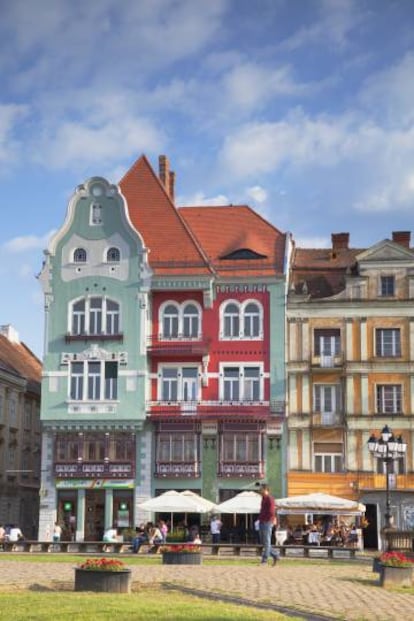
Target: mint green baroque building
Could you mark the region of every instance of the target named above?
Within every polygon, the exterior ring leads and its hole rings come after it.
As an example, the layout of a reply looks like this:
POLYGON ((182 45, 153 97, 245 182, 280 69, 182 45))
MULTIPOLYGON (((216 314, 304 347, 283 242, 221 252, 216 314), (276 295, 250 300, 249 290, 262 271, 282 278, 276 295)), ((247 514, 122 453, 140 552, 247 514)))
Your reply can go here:
POLYGON ((145 419, 146 347, 142 328, 146 319, 151 273, 143 240, 130 221, 125 201, 116 186, 99 177, 93 177, 77 188, 70 201, 64 223, 50 242, 40 276, 45 302, 45 332, 41 414, 42 428, 42 474, 40 497, 39 540, 49 539, 55 520, 62 525, 66 539, 89 540, 100 539, 105 528, 113 525, 128 527, 133 524, 137 470, 145 453, 146 438, 143 428, 145 419))

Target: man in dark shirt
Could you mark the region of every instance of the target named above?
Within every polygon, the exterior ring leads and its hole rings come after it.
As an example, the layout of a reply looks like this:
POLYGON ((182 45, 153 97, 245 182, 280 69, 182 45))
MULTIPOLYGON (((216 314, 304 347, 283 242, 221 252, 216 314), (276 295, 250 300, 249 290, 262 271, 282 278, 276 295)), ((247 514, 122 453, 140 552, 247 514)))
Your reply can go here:
POLYGON ((263 546, 261 563, 266 565, 270 556, 273 560, 273 566, 276 565, 279 558, 279 553, 271 548, 271 537, 273 528, 276 524, 275 505, 275 500, 270 494, 268 485, 262 483, 260 491, 262 496, 261 506, 259 516, 259 529, 261 542, 263 546))

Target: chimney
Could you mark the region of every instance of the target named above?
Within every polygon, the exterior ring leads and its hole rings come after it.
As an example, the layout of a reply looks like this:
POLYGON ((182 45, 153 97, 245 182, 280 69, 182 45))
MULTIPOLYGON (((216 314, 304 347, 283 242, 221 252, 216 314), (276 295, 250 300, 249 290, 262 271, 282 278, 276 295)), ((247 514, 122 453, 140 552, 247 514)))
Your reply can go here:
POLYGON ((175 172, 171 171, 169 173, 169 195, 172 202, 174 202, 175 198, 175 172))
POLYGON ((394 242, 399 244, 407 248, 410 248, 410 242, 411 232, 409 231, 393 231, 392 234, 392 239, 394 242))
POLYGON ((169 186, 169 162, 168 158, 164 155, 160 155, 159 158, 159 178, 164 187, 168 194, 169 186))
POLYGON ((349 232, 343 233, 331 233, 332 246, 332 250, 334 256, 337 251, 348 250, 349 244, 349 232))
POLYGON ((8 324, 4 325, 0 325, 0 334, 7 338, 11 343, 15 343, 19 344, 20 342, 19 335, 17 331, 12 325, 8 324))

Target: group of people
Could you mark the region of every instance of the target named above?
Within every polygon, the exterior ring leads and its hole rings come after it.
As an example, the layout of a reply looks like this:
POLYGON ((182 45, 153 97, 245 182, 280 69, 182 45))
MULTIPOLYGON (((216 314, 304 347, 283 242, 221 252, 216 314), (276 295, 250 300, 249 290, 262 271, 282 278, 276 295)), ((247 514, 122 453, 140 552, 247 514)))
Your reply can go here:
POLYGON ((0 524, 0 544, 7 543, 16 543, 24 539, 24 535, 19 527, 13 524, 6 525, 0 524))
POLYGON ((169 529, 167 523, 163 520, 159 520, 156 524, 149 522, 136 528, 136 535, 132 541, 133 551, 134 553, 138 553, 143 544, 148 544, 151 546, 148 552, 156 552, 161 544, 166 543, 167 535, 169 529))
POLYGON ((294 528, 290 527, 287 528, 287 537, 283 544, 286 545, 292 545, 296 544, 303 545, 322 545, 335 546, 339 547, 344 546, 356 547, 358 543, 358 531, 355 524, 349 526, 345 524, 337 524, 330 522, 324 523, 318 522, 316 523, 299 525, 294 528))

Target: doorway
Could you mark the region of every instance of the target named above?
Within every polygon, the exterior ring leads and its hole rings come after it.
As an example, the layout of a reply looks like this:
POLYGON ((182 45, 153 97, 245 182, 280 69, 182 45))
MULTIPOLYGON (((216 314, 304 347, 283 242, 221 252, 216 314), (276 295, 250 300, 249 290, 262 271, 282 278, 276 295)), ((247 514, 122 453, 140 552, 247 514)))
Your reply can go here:
POLYGON ((366 508, 365 517, 369 525, 363 529, 364 549, 378 549, 378 535, 377 512, 377 504, 365 504, 366 508))
POLYGON ((86 514, 85 523, 85 541, 102 541, 104 530, 105 508, 105 490, 86 490, 85 505, 86 514))

